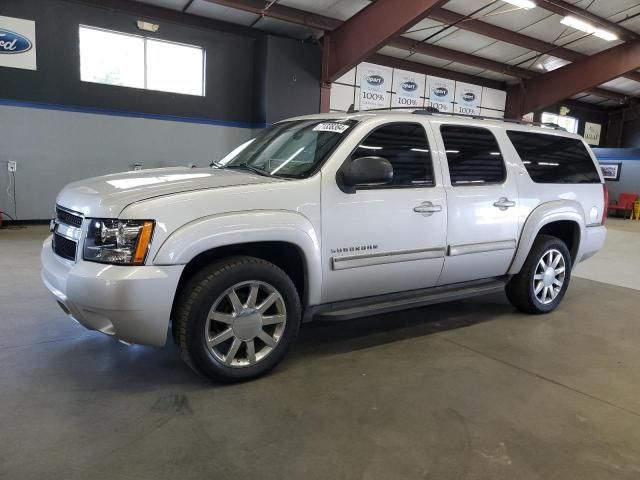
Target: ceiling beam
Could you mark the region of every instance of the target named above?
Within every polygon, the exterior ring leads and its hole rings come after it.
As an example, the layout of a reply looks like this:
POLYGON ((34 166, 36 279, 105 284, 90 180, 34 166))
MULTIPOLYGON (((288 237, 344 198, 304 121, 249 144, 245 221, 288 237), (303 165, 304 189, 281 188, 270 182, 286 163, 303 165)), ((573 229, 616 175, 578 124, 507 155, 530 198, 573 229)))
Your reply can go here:
POLYGON ((236 9, 263 16, 277 19, 291 23, 325 31, 331 31, 339 27, 343 22, 336 19, 277 4, 272 4, 268 9, 266 0, 205 0, 206 2, 236 9))
POLYGON ((632 42, 625 43, 539 76, 534 79, 525 79, 519 84, 508 87, 507 107, 506 116, 510 118, 520 118, 523 114, 534 111, 557 102, 623 75, 640 67, 640 39, 632 42))
MULTIPOLYGON (((540 77, 540 73, 530 70, 513 66, 473 55, 432 44, 420 43, 405 37, 398 37, 390 43, 390 46, 454 62, 459 63, 508 75, 521 79, 530 79, 540 77)), ((627 96, 612 91, 600 88, 588 88, 584 90, 591 94, 599 96, 603 98, 612 99, 617 101, 626 100, 627 96)))
POLYGON ((613 32, 617 34, 619 38, 625 41, 632 41, 640 38, 640 35, 616 23, 603 18, 563 0, 536 0, 537 6, 562 16, 572 15, 596 25, 597 26, 613 32))
MULTIPOLYGON (((221 5, 276 19, 325 31, 330 33, 344 23, 340 20, 273 3, 269 8, 265 8, 267 4, 264 0, 204 0, 210 3, 221 5)), ((469 65, 521 78, 533 78, 537 73, 523 68, 515 67, 439 46, 418 42, 399 35, 387 44, 410 51, 469 65)), ((604 89, 594 88, 596 89, 588 89, 589 93, 610 99, 619 100, 627 99, 624 95, 604 89)), ((443 8, 435 7, 426 15, 430 17, 432 12, 442 12, 443 8)), ((327 71, 328 67, 323 59, 323 69, 327 71)), ((407 62, 413 65, 424 65, 416 62, 407 62)), ((451 70, 443 70, 443 72, 451 72, 451 70)), ((572 50, 564 49, 569 52, 572 50)))
MULTIPOLYGON (((453 25, 457 28, 475 33, 497 40, 535 51, 540 53, 552 55, 558 58, 573 62, 581 60, 588 56, 579 52, 531 37, 497 26, 483 22, 477 19, 469 19, 463 15, 457 13, 443 8, 433 9, 428 17, 448 25, 453 25)), ((636 72, 631 72, 624 76, 626 78, 640 82, 640 73, 636 72)))
POLYGON ((506 64, 467 53, 433 44, 418 42, 406 37, 399 36, 389 42, 388 45, 394 47, 406 50, 412 53, 418 53, 486 70, 497 72, 519 78, 531 78, 535 76, 535 72, 520 67, 516 67, 506 64))
POLYGON ((355 66, 367 57, 376 52, 388 43, 390 39, 398 36, 427 16, 432 9, 440 6, 449 0, 403 0, 401 8, 396 0, 377 0, 358 12, 352 17, 330 33, 325 34, 323 48, 325 58, 323 62, 323 82, 329 83, 335 80, 355 66))
POLYGON ((373 54, 365 60, 376 64, 423 74, 428 75, 446 78, 457 81, 474 84, 490 88, 499 89, 505 89, 505 83, 499 81, 471 75, 442 68, 380 54, 373 54))

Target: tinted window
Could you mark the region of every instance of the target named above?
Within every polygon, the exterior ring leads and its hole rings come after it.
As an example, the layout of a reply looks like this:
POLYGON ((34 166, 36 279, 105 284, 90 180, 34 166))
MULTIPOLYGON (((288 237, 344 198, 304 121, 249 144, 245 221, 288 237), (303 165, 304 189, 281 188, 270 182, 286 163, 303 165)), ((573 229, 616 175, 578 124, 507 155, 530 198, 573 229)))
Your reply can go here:
POLYGON ((500 148, 494 136, 489 130, 482 128, 453 125, 442 125, 441 130, 442 137, 444 142, 452 185, 480 184, 489 183, 499 183, 505 180, 506 172, 500 148))
POLYGON ((393 168, 393 181, 391 186, 421 186, 434 184, 430 150, 423 127, 419 124, 405 123, 394 123, 379 128, 367 136, 356 149, 350 159, 373 156, 383 157, 391 163, 393 168))
POLYGON ((524 164, 532 180, 537 183, 600 183, 600 179, 595 166, 587 150, 582 141, 576 139, 553 135, 513 131, 507 131, 507 134, 524 164))

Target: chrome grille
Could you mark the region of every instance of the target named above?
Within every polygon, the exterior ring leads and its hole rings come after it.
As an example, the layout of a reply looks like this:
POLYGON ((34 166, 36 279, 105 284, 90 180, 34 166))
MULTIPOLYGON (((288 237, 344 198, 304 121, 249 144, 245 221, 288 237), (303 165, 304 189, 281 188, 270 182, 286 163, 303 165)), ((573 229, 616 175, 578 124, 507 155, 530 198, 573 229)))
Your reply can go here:
POLYGON ((55 253, 60 256, 66 259, 70 260, 75 261, 76 255, 77 244, 76 242, 54 232, 52 240, 52 246, 55 253))
POLYGON ((65 259, 75 261, 76 259, 78 242, 80 238, 83 216, 74 212, 64 209, 56 204, 56 217, 51 224, 51 229, 53 234, 52 243, 52 248, 55 254, 65 259))
POLYGON ((56 207, 56 217, 59 223, 61 223, 75 227, 81 227, 83 219, 82 216, 74 214, 57 206, 56 207))

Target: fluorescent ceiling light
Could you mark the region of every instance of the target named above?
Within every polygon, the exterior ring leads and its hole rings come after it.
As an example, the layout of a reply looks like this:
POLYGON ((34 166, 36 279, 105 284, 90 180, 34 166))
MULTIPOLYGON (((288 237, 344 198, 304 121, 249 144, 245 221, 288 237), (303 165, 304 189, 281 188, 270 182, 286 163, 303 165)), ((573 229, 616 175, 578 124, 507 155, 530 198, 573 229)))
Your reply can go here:
POLYGON ((513 5, 527 10, 532 9, 536 7, 536 3, 530 0, 502 0, 505 2, 513 5))
POLYGON ((618 40, 619 37, 614 33, 607 30, 596 28, 594 34, 597 38, 598 37, 607 41, 613 41, 618 40))
POLYGON ((618 39, 618 36, 614 33, 607 30, 596 27, 590 23, 573 16, 565 16, 560 22, 565 25, 576 29, 603 39, 607 41, 613 41, 618 39))

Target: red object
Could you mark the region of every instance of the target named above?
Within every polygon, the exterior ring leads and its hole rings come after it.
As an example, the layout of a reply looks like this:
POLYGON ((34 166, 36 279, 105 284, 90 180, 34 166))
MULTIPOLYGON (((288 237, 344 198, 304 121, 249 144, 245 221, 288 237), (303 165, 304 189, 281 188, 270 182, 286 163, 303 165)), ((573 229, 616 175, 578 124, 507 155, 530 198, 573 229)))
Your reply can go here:
POLYGON ((604 209, 602 219, 602 225, 604 225, 608 216, 609 193, 606 183, 602 183, 603 187, 604 205, 604 209))
POLYGON ((638 198, 638 194, 629 192, 622 192, 619 196, 617 202, 613 202, 608 205, 608 209, 617 210, 622 210, 624 214, 631 211, 633 209, 634 203, 638 198))

